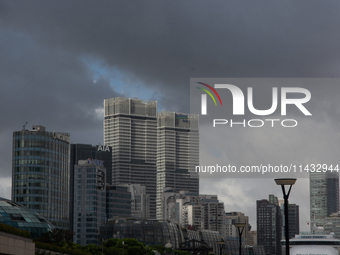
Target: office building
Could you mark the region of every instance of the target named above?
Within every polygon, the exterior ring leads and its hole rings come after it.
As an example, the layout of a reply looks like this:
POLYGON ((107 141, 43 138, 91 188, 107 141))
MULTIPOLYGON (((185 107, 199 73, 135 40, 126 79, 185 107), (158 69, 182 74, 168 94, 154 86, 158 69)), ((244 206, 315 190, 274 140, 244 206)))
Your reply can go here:
POLYGON ((98 145, 94 146, 89 144, 71 144, 70 157, 70 169, 71 173, 73 173, 74 167, 74 165, 78 164, 79 159, 80 160, 95 159, 103 161, 103 165, 107 170, 105 183, 112 184, 112 148, 111 146, 103 145, 98 145))
POLYGON ((166 187, 161 197, 162 212, 161 221, 168 221, 180 224, 181 225, 187 225, 188 223, 183 223, 183 213, 184 213, 183 209, 185 204, 195 204, 200 205, 200 198, 198 193, 190 193, 189 191, 185 190, 180 191, 171 189, 166 187))
POLYGON ((203 216, 204 228, 206 230, 210 230, 217 231, 222 235, 220 236, 225 236, 225 231, 224 218, 225 216, 224 203, 219 201, 216 194, 212 196, 210 195, 200 195, 201 200, 201 204, 203 207, 203 212, 204 212, 203 216))
POLYGON ((132 209, 132 204, 131 193, 129 189, 129 187, 118 185, 106 185, 106 219, 110 219, 117 216, 120 217, 131 217, 132 215, 131 211, 132 209))
POLYGON ((195 166, 199 166, 199 148, 198 115, 194 114, 187 114, 172 112, 159 112, 158 114, 157 151, 157 219, 161 220, 162 214, 161 196, 165 188, 169 188, 175 190, 187 190, 190 192, 199 193, 199 176, 197 172, 195 172, 195 166))
POLYGON ((281 236, 282 220, 281 211, 277 200, 272 194, 268 200, 265 199, 261 200, 257 200, 257 245, 263 245, 265 249, 267 255, 281 255, 281 236), (268 202, 273 201, 274 203, 268 202))
POLYGON ((73 233, 73 229, 74 221, 73 223, 74 207, 74 184, 75 186, 74 177, 74 171, 75 165, 77 165, 79 160, 95 159, 103 161, 103 165, 106 170, 106 183, 111 185, 112 179, 112 147, 104 145, 93 146, 89 144, 71 144, 70 155, 70 204, 69 208, 70 212, 69 211, 70 217, 70 229, 73 233))
POLYGON ((119 98, 104 99, 104 144, 112 147, 112 185, 129 184, 139 184, 145 186, 147 194, 150 195, 150 218, 156 218, 156 182, 157 168, 156 164, 157 158, 157 102, 153 101, 118 97, 119 98))
POLYGON ((249 231, 247 242, 247 245, 252 246, 256 246, 257 244, 257 231, 249 231))
POLYGON ((250 227, 249 222, 249 217, 244 215, 244 213, 240 212, 226 212, 225 214, 225 218, 226 236, 228 237, 232 237, 239 238, 237 227, 234 226, 235 223, 245 223, 246 225, 246 227, 244 229, 241 237, 246 244, 248 244, 247 242, 249 234, 250 227))
POLYGON ((56 228, 69 228, 69 202, 70 170, 70 134, 59 132, 47 132, 44 126, 34 125, 31 130, 24 129, 13 133, 13 151, 12 174, 12 201, 19 203, 35 211, 52 223, 56 228))
POLYGON ((121 184, 121 186, 123 186, 127 188, 131 195, 131 217, 136 218, 149 219, 150 217, 150 195, 146 193, 146 187, 142 185, 138 184, 121 184))
MULTIPOLYGON (((295 204, 288 204, 288 208, 289 228, 289 238, 293 238, 295 235, 299 235, 300 234, 299 223, 299 206, 295 204)), ((285 237, 285 222, 284 207, 284 203, 280 203, 282 219, 282 237, 285 237)))
POLYGON ((74 169, 74 179, 75 183, 74 188, 74 224, 73 229, 75 233, 74 242, 81 245, 94 244, 99 244, 99 229, 100 225, 105 223, 106 218, 106 187, 105 180, 106 170, 103 165, 103 161, 91 159, 86 160, 80 160, 74 169))
POLYGON ((339 176, 337 172, 331 172, 329 171, 325 173, 310 173, 310 212, 311 222, 315 217, 318 226, 323 224, 323 219, 328 216, 339 211, 339 176))
POLYGON ((169 221, 184 226, 188 226, 196 230, 211 230, 220 232, 221 236, 225 236, 225 230, 224 217, 225 213, 224 208, 224 203, 218 201, 217 195, 200 195, 196 193, 192 193, 187 191, 178 191, 167 189, 162 193, 162 221, 169 221))
POLYGON ((324 230, 326 234, 334 233, 335 237, 336 238, 340 239, 340 212, 336 212, 325 218, 324 219, 324 225, 323 223, 324 230))

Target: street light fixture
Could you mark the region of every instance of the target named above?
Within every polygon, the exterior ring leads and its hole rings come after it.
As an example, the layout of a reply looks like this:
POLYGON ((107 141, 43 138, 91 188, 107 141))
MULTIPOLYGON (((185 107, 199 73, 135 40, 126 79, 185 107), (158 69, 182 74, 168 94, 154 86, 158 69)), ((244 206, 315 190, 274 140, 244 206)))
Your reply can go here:
POLYGON ((225 243, 222 239, 221 241, 218 241, 217 244, 219 245, 220 251, 220 255, 224 254, 223 253, 223 249, 222 251, 223 248, 223 245, 225 245, 225 243))
POLYGON ((124 247, 124 241, 122 241, 123 251, 123 255, 125 254, 124 247))
POLYGON ((234 226, 237 227, 239 235, 239 255, 241 255, 242 251, 242 240, 241 242, 242 238, 241 237, 244 230, 247 225, 246 223, 235 223, 234 226))
POLYGON ((275 179, 276 184, 281 186, 283 194, 284 201, 285 217, 285 230, 286 248, 286 255, 289 255, 290 253, 289 234, 289 228, 288 209, 288 200, 292 186, 293 185, 295 184, 296 180, 295 178, 281 178, 279 179, 275 179), (285 189, 285 185, 290 185, 289 189, 287 194, 286 195, 285 189))
POLYGON ((171 243, 167 243, 165 246, 166 249, 170 249, 171 251, 172 247, 172 244, 171 243))
POLYGON ((104 238, 102 238, 102 255, 104 255, 104 238))

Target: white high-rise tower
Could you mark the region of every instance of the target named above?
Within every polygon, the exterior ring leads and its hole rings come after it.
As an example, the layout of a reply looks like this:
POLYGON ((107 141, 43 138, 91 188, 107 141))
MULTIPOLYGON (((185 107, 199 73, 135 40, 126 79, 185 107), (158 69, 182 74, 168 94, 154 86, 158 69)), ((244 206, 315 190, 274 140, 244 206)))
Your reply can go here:
POLYGON ((195 172, 195 166, 199 166, 199 133, 198 126, 199 116, 196 114, 187 114, 172 112, 159 112, 158 115, 157 150, 157 219, 162 221, 162 194, 165 188, 170 188, 177 191, 184 190, 194 193, 199 193, 199 176, 197 172, 195 172))
POLYGON ((157 168, 156 164, 157 158, 157 101, 135 99, 116 97, 118 98, 104 99, 104 106, 105 110, 104 119, 104 141, 105 145, 112 146, 112 185, 125 184, 140 184, 145 186, 147 194, 150 195, 150 218, 156 218, 156 176, 157 168))

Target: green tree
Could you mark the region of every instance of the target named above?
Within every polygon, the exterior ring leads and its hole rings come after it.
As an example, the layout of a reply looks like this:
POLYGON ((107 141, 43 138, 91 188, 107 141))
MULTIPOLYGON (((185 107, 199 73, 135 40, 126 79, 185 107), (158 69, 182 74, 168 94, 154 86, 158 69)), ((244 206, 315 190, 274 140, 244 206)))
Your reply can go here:
POLYGON ((127 251, 127 255, 144 255, 145 253, 145 249, 141 249, 143 248, 139 246, 132 246, 128 247, 127 251))
POLYGON ((53 230, 45 233, 39 238, 38 237, 37 241, 45 243, 47 243, 61 247, 63 247, 65 244, 72 245, 73 238, 74 232, 72 233, 70 230, 55 228, 53 230))
POLYGON ((110 239, 109 239, 104 242, 104 247, 114 247, 119 243, 121 243, 120 239, 114 238, 110 239))
POLYGON ((107 255, 123 255, 123 253, 122 249, 120 249, 117 247, 109 247, 111 248, 106 248, 104 254, 107 255))
POLYGON ((101 255, 101 247, 98 246, 94 244, 89 244, 87 245, 83 247, 82 247, 84 252, 89 253, 93 255, 101 255))

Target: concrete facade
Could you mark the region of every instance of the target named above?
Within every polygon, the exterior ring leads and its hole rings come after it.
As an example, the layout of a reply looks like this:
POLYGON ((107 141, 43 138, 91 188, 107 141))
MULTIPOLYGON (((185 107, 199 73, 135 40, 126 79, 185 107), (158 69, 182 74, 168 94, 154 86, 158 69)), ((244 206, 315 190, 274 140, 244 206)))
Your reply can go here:
POLYGON ((104 144, 112 147, 112 185, 131 184, 139 184, 145 186, 147 194, 150 196, 150 218, 156 219, 156 209, 157 157, 157 101, 135 99, 118 97, 104 100, 104 144))
POLYGON ((35 245, 32 241, 32 239, 22 237, 11 234, 0 232, 0 254, 17 255, 34 255, 35 253, 35 245))

